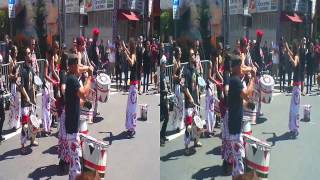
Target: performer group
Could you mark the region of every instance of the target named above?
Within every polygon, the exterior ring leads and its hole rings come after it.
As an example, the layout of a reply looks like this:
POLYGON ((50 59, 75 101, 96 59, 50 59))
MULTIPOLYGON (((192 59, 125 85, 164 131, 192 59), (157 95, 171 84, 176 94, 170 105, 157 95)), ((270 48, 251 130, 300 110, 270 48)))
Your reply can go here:
MULTIPOLYGON (((272 96, 272 89, 274 85, 274 80, 270 75, 266 75, 267 66, 264 63, 264 55, 261 44, 264 33, 262 30, 256 30, 257 39, 254 43, 245 37, 237 41, 237 48, 232 52, 229 47, 224 47, 220 42, 211 53, 211 59, 208 66, 207 73, 207 77, 202 77, 198 62, 201 55, 201 50, 196 45, 189 49, 188 54, 189 62, 184 66, 181 65, 181 47, 175 46, 173 59, 173 71, 172 75, 174 94, 170 96, 170 87, 164 86, 169 81, 165 78, 161 78, 160 88, 162 93, 160 102, 161 106, 161 117, 164 121, 161 131, 160 138, 160 143, 163 147, 168 139, 165 134, 169 117, 169 109, 166 104, 174 104, 172 120, 173 128, 179 131, 185 129, 184 138, 185 154, 189 156, 194 148, 203 146, 199 140, 201 135, 211 137, 216 133, 214 128, 220 125, 222 142, 221 151, 223 163, 223 169, 225 173, 232 168, 232 175, 233 179, 240 179, 245 172, 245 164, 244 159, 246 155, 244 135, 252 136, 253 132, 250 126, 256 124, 256 119, 262 116, 261 108, 262 103, 270 104, 272 96), (205 90, 205 108, 200 107, 200 92, 205 90), (199 112, 202 108, 206 114, 202 118, 206 120, 204 124, 198 123, 199 112), (194 146, 190 147, 191 140, 194 142, 194 146), (184 105, 183 98, 182 94, 184 94, 184 105)), ((290 135, 295 139, 299 133, 299 123, 300 119, 299 112, 301 93, 303 88, 304 74, 304 66, 303 62, 300 58, 308 55, 308 51, 304 51, 306 42, 302 40, 301 44, 294 42, 290 47, 283 38, 279 48, 282 49, 282 56, 288 57, 288 62, 293 66, 293 84, 289 117, 288 115, 290 135)))

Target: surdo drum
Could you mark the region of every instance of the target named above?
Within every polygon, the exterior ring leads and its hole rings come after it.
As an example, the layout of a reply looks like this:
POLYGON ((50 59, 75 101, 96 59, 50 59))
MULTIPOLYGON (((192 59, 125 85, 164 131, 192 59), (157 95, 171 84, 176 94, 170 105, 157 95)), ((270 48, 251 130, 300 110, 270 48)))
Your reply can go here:
POLYGON ((103 142, 96 139, 90 136, 84 134, 80 134, 80 139, 82 143, 82 147, 81 145, 83 157, 83 167, 84 171, 96 171, 98 172, 101 179, 104 179, 107 163, 107 149, 108 145, 103 142))
POLYGON ((272 97, 272 90, 274 86, 274 79, 269 75, 262 75, 262 77, 260 79, 260 88, 261 98, 261 102, 268 104, 271 103, 272 97))
POLYGON ((97 97, 100 102, 104 103, 108 101, 110 97, 110 88, 111 80, 109 76, 103 73, 100 73, 97 77, 97 97))
POLYGON ((265 142, 262 141, 254 137, 249 135, 243 134, 244 139, 245 143, 245 160, 247 168, 247 171, 250 171, 255 170, 257 174, 261 179, 265 180, 268 178, 269 170, 270 156, 271 146, 265 142))

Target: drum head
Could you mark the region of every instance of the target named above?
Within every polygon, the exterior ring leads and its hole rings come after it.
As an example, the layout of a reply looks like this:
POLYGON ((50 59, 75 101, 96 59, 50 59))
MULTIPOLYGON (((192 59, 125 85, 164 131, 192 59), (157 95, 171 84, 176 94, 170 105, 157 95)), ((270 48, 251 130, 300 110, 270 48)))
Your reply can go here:
POLYGON ((105 84, 103 85, 107 84, 111 84, 111 79, 110 78, 107 74, 101 73, 97 76, 97 80, 99 84, 105 84))
POLYGON ((30 119, 31 123, 35 128, 39 128, 40 126, 40 122, 38 118, 34 115, 30 115, 30 119))
POLYGON ((268 75, 263 75, 260 79, 261 84, 267 86, 273 86, 274 84, 274 78, 273 80, 272 76, 268 75))
POLYGON ((196 115, 195 117, 194 115, 194 121, 195 125, 199 128, 203 128, 203 123, 200 117, 196 115))

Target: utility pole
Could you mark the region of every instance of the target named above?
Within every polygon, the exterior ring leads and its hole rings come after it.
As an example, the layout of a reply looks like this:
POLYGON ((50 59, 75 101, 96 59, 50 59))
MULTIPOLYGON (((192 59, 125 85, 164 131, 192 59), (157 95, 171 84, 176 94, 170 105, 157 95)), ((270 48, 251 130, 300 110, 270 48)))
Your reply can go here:
POLYGON ((277 21, 276 36, 276 44, 280 42, 281 34, 281 27, 280 29, 281 23, 281 17, 283 5, 283 1, 282 0, 278 0, 278 11, 277 15, 278 15, 277 21))
POLYGON ((224 28, 225 34, 225 45, 229 45, 229 30, 230 16, 229 1, 230 0, 225 0, 226 4, 225 2, 225 30, 224 28))

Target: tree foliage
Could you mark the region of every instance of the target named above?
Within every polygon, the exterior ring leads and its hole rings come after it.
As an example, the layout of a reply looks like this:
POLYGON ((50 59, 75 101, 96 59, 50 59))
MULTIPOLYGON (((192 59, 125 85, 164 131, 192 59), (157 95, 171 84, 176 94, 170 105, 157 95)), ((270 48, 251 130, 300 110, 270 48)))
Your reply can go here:
POLYGON ((40 48, 40 52, 42 57, 45 57, 45 53, 47 50, 47 45, 46 40, 47 36, 47 32, 45 24, 46 24, 46 5, 44 1, 42 0, 37 0, 36 5, 34 21, 35 19, 35 29, 37 33, 39 46, 40 48))
POLYGON ((173 35, 174 31, 173 33, 174 27, 172 11, 168 10, 163 12, 162 12, 160 16, 160 30, 161 34, 165 39, 169 36, 173 35))
POLYGON ((8 11, 4 10, 0 10, 0 38, 3 39, 4 39, 5 34, 9 34, 9 24, 8 11))

